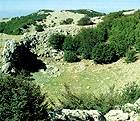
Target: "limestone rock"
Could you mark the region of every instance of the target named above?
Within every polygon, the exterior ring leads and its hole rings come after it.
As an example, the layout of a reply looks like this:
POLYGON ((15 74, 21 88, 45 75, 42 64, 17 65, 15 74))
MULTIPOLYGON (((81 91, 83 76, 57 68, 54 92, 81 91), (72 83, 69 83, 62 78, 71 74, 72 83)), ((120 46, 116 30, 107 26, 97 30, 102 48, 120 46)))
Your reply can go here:
POLYGON ((67 120, 72 121, 106 121, 104 117, 101 113, 96 110, 74 110, 64 109, 60 112, 62 113, 57 114, 55 118, 58 120, 65 121, 69 121, 67 120))
POLYGON ((105 116, 105 117, 107 120, 108 121, 126 121, 130 119, 128 118, 130 118, 128 113, 125 113, 121 110, 110 110, 105 116))

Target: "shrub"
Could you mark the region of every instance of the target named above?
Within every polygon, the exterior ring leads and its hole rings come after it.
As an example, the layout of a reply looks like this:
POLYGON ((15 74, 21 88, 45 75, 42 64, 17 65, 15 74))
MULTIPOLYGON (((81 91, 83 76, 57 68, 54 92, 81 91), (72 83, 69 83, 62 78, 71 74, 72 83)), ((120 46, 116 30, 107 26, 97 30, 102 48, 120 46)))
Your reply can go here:
POLYGON ((130 103, 134 103, 139 97, 140 99, 140 89, 139 85, 135 82, 131 82, 131 83, 126 84, 124 88, 122 90, 122 96, 121 94, 122 102, 121 100, 122 104, 125 104, 129 102, 130 103))
POLYGON ((76 52, 78 49, 80 45, 80 41, 79 40, 74 38, 75 37, 69 36, 67 36, 64 41, 63 48, 65 51, 72 51, 76 52))
POLYGON ((93 23, 88 16, 86 16, 82 18, 78 21, 78 25, 82 25, 82 26, 86 25, 90 25, 93 24, 93 23))
POLYGON ((41 32, 44 31, 43 26, 41 25, 36 25, 36 30, 37 32, 41 32))
POLYGON ((64 51, 64 60, 68 62, 77 62, 79 60, 75 52, 71 51, 64 51))
POLYGON ((92 51, 92 50, 96 44, 103 42, 105 42, 107 39, 107 34, 105 29, 95 28, 85 28, 87 29, 82 29, 75 37, 75 39, 80 41, 80 44, 79 51, 82 56, 82 58, 87 59, 91 59, 92 51))
POLYGON ((101 64, 107 64, 118 60, 118 55, 117 57, 115 49, 108 44, 102 43, 98 44, 93 48, 92 54, 92 58, 96 63, 101 64))
POLYGON ((48 117, 47 109, 47 105, 48 104, 44 103, 45 95, 42 95, 40 90, 39 86, 37 86, 31 81, 27 81, 21 78, 17 78, 8 76, 5 76, 1 75, 0 78, 0 116, 0 120, 3 121, 9 120, 12 121, 33 121, 37 121, 41 120, 43 121, 47 121, 48 117))
POLYGON ((68 19, 64 20, 60 23, 61 25, 68 24, 72 24, 73 20, 72 18, 66 18, 68 19))
POLYGON ((120 107, 127 103, 134 103, 140 96, 140 88, 137 84, 133 82, 134 83, 126 84, 125 86, 121 91, 119 90, 115 90, 115 88, 114 86, 110 87, 110 89, 103 93, 100 93, 97 97, 97 95, 90 93, 92 94, 79 94, 72 92, 68 85, 64 85, 66 90, 64 94, 63 92, 62 98, 63 99, 59 100, 62 106, 62 108, 70 109, 74 109, 91 110, 97 110, 105 114, 110 110, 114 109, 116 106, 120 106, 120 107))
POLYGON ((136 57, 136 51, 133 49, 129 49, 126 54, 126 58, 125 59, 126 63, 128 63, 135 62, 137 58, 136 57))
POLYGON ((55 49, 62 50, 65 37, 65 35, 57 33, 56 34, 52 34, 49 39, 49 42, 51 46, 55 49))

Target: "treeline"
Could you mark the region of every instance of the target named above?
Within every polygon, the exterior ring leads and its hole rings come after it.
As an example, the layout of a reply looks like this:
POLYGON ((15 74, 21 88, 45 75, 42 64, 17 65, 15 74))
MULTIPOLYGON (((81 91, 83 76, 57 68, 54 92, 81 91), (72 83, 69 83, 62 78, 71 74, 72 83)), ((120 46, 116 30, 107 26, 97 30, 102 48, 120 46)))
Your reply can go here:
POLYGON ((88 16, 89 17, 103 16, 106 14, 104 13, 103 13, 91 10, 85 9, 79 9, 77 10, 65 10, 67 11, 80 14, 84 14, 88 16))
POLYGON ((3 33, 13 35, 21 35, 25 32, 23 31, 27 29, 32 25, 36 25, 36 21, 41 21, 46 18, 49 14, 50 13, 46 14, 40 14, 34 13, 26 16, 16 17, 11 19, 10 21, 6 22, 1 22, 0 25, 0 33, 3 33))
MULTIPOLYGON (((114 62, 123 57, 126 57, 126 61, 127 63, 132 62, 136 60, 136 56, 135 56, 137 52, 140 52, 140 11, 138 11, 131 15, 123 15, 123 12, 121 12, 111 13, 104 18, 104 21, 95 28, 89 28, 81 30, 76 36, 72 37, 73 36, 68 36, 62 39, 60 39, 61 43, 60 48, 54 48, 57 49, 63 49, 65 54, 64 55, 64 59, 69 62, 78 61, 76 60, 83 59, 92 59, 97 63, 101 64, 105 63, 105 64, 114 62)), ((55 43, 55 35, 51 35, 54 37, 53 40, 53 44, 51 38, 50 40, 51 45, 54 45, 58 43, 55 43)), ((56 40, 59 41, 59 39, 56 40)))

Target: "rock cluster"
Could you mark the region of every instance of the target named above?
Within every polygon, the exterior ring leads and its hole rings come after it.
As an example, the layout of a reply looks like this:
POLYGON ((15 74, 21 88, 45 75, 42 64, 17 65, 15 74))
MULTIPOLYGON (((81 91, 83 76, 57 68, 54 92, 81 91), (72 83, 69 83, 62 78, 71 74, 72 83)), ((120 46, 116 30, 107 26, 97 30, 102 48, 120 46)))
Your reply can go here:
POLYGON ((55 118, 56 120, 65 121, 106 121, 106 120, 102 114, 96 110, 74 110, 64 109, 59 113, 61 114, 56 114, 55 118))
POLYGON ((60 111, 55 112, 57 113, 52 113, 54 114, 53 117, 55 120, 62 121, 140 121, 140 116, 138 111, 140 110, 140 98, 133 104, 127 103, 126 105, 122 106, 122 108, 121 109, 111 110, 107 113, 104 115, 102 115, 102 113, 96 110, 79 110, 77 109, 78 110, 63 109, 60 111))

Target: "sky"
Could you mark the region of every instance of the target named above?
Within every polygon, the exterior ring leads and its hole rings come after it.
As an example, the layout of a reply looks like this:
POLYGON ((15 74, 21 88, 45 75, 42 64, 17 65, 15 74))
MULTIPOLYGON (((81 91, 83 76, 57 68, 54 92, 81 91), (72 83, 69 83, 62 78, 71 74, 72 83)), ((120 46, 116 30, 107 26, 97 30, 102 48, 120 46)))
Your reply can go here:
POLYGON ((140 0, 0 0, 0 17, 7 17, 16 16, 25 15, 31 13, 40 9, 51 9, 56 10, 73 9, 91 9, 102 12, 110 12, 129 9, 139 9, 140 7, 140 0))

